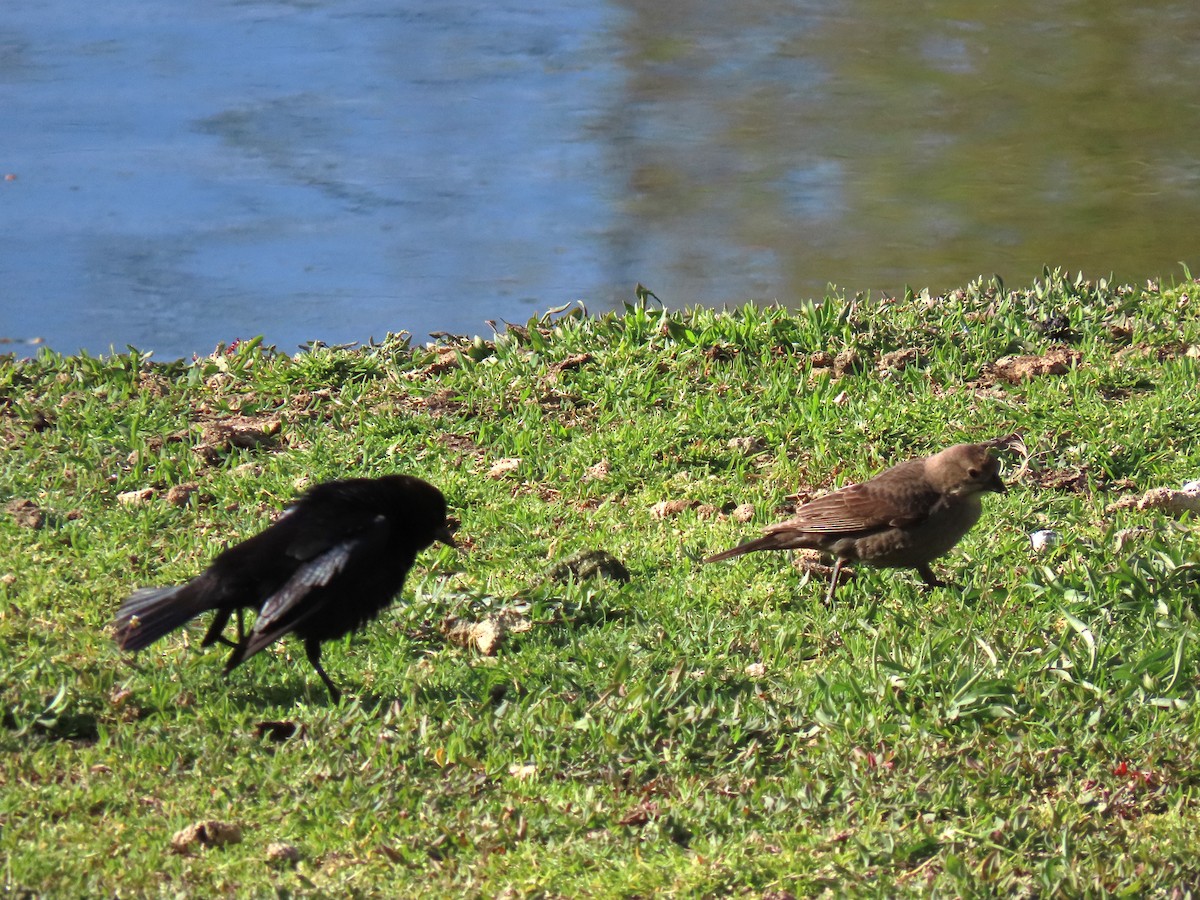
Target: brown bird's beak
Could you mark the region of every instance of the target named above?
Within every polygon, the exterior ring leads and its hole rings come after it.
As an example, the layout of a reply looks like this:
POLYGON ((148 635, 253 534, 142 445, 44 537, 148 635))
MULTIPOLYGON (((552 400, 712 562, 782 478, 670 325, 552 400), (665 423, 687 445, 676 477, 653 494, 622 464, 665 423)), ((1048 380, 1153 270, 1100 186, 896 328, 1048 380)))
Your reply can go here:
POLYGON ((999 471, 993 475, 991 480, 986 484, 985 489, 986 490, 1002 494, 1007 492, 1007 488, 1000 476, 999 471))

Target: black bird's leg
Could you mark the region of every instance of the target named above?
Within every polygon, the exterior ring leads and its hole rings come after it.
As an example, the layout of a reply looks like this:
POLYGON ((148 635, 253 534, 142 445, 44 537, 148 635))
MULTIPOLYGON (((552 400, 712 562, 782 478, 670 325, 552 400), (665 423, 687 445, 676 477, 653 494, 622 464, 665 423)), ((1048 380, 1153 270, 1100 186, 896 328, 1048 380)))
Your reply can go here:
POLYGON ((225 637, 223 632, 229 620, 230 614, 228 610, 218 609, 209 628, 201 642, 201 647, 207 647, 217 642, 233 648, 238 647, 243 637, 241 622, 241 609, 238 610, 238 643, 234 642, 225 637))
POLYGON ((305 647, 307 658, 322 679, 329 691, 332 699, 335 704, 340 702, 341 693, 321 666, 320 661, 321 650, 320 641, 310 638, 305 641, 305 647))
POLYGON ((239 648, 244 639, 244 633, 243 610, 239 607, 236 611, 237 641, 233 641, 223 635, 223 631, 228 622, 230 613, 226 611, 218 612, 203 640, 201 646, 205 647, 215 643, 220 643, 235 649, 239 648))
POLYGON ((827 608, 832 606, 833 598, 839 581, 841 569, 844 563, 844 559, 839 556, 835 559, 829 588, 824 600, 824 604, 827 608))
POLYGON ((925 584, 932 588, 943 587, 946 583, 938 578, 927 564, 921 564, 916 567, 916 570, 921 577, 925 584))

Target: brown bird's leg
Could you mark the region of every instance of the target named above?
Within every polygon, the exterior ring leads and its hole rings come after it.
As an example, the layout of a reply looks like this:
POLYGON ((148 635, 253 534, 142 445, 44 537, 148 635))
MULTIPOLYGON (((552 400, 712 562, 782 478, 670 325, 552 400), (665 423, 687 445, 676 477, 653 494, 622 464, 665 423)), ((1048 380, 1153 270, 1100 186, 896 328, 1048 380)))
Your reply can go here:
POLYGON ((838 585, 841 569, 844 563, 844 559, 840 556, 835 558, 830 585, 827 593, 824 599, 824 606, 831 607, 835 591, 838 585))
POLYGON ((306 654, 309 661, 322 679, 329 691, 334 704, 340 703, 341 693, 321 666, 320 661, 321 650, 320 641, 311 638, 305 641, 306 654))
POLYGON ((946 583, 938 578, 927 564, 922 564, 915 567, 925 584, 931 587, 944 587, 946 583))

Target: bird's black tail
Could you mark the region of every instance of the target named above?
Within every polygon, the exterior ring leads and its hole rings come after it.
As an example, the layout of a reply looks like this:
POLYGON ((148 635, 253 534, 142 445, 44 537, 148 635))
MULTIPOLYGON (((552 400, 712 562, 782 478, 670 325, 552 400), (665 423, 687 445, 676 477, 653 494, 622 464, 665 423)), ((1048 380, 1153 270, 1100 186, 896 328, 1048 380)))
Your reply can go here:
POLYGON ((193 581, 183 585, 159 588, 143 588, 135 591, 121 604, 114 625, 114 638, 122 650, 135 651, 142 649, 159 638, 180 627, 196 616, 213 607, 207 596, 193 581))

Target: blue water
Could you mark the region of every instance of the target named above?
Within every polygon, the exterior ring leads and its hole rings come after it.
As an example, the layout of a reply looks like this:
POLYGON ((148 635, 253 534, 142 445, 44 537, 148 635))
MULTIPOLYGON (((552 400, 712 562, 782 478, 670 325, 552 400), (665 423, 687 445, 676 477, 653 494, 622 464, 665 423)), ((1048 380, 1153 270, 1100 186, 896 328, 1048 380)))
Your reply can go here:
POLYGON ((873 2, 653 3, 555 2, 437 3, 420 0, 168 3, 161 0, 6 0, 0 30, 0 196, 0 339, 42 338, 61 353, 136 346, 164 359, 210 351, 215 343, 259 334, 286 351, 307 340, 362 341, 393 331, 490 333, 486 319, 523 321, 536 311, 579 299, 598 312, 628 300, 640 280, 671 305, 805 300, 835 282, 850 290, 952 287, 980 273, 1026 282, 1048 263, 1131 279, 1178 273, 1177 260, 1196 262, 1199 181, 1194 142, 1200 115, 1200 12, 1183 2, 1091 14, 1063 2, 952 16, 931 8, 906 12, 873 2))

